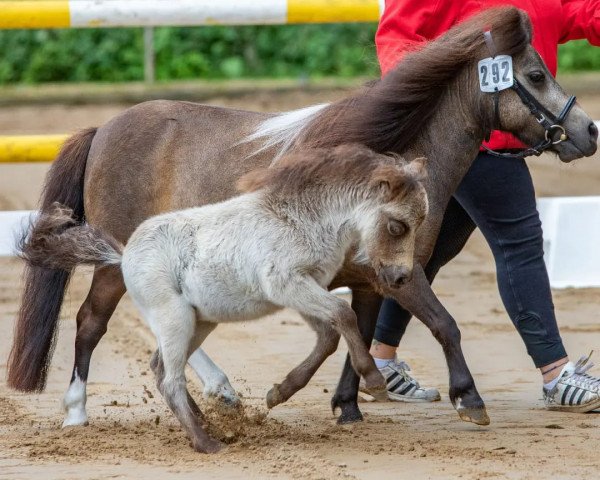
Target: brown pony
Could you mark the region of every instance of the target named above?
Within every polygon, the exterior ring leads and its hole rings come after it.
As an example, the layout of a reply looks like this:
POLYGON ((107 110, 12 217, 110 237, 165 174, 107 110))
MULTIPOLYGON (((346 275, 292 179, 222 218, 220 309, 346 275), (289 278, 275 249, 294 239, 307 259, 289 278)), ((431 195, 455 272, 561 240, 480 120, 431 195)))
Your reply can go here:
MULTIPOLYGON (((483 30, 490 30, 499 54, 512 55, 515 77, 548 110, 557 115, 568 99, 531 45, 531 27, 527 14, 513 7, 490 9, 453 28, 446 34, 408 56, 382 80, 340 102, 277 115, 264 114, 174 101, 145 102, 124 112, 99 129, 88 129, 70 138, 49 172, 40 210, 44 211, 55 201, 72 208, 79 222, 87 221, 124 243, 143 220, 157 213, 221 201, 234 195, 236 180, 248 172, 269 165, 284 152, 302 146, 331 146, 351 142, 363 143, 378 152, 396 152, 410 158, 423 156, 431 159, 425 184, 430 204, 429 214, 418 233, 413 280, 398 290, 376 292, 362 270, 347 264, 329 287, 348 285, 353 291, 352 303, 364 341, 370 343, 383 294, 391 296, 429 327, 444 350, 450 374, 450 398, 462 419, 485 425, 490 421, 464 358, 457 324, 435 296, 423 271, 433 249, 448 201, 476 156, 482 141, 495 128, 513 133, 526 144, 537 144, 548 134, 513 89, 502 90, 496 97, 480 91, 477 76, 477 62, 490 55, 484 39, 483 30), (534 82, 541 72, 544 82, 534 82)), ((70 272, 29 266, 9 364, 9 386, 26 391, 43 390, 56 332, 59 313, 70 272)), ((74 370, 85 383, 88 376, 91 353, 106 330, 107 323, 126 289, 118 268, 96 269, 90 291, 78 314, 74 370)), ((550 147, 565 162, 595 153, 598 132, 591 119, 576 104, 562 123, 568 138, 550 147)), ((347 359, 340 384, 332 400, 332 408, 341 407, 341 423, 362 419, 357 403, 358 379, 347 359)))

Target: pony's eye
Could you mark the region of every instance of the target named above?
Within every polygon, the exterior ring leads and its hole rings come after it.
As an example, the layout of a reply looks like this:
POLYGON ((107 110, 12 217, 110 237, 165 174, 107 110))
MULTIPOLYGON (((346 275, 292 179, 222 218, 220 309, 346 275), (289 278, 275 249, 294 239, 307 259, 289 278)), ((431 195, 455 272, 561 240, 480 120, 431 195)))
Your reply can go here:
POLYGON ((387 224, 388 232, 393 236, 399 236, 404 234, 407 230, 407 228, 405 224, 399 221, 392 219, 388 221, 388 226, 387 224))
POLYGON ((536 71, 531 73, 528 75, 530 81, 535 84, 540 83, 545 79, 545 75, 541 72, 540 71, 536 71))

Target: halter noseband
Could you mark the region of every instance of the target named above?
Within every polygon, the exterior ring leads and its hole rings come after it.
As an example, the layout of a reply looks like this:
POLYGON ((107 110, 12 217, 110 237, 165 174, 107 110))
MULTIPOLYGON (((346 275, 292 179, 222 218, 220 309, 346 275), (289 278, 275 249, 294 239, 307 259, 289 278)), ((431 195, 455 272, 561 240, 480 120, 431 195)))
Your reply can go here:
MULTIPOLYGON (((552 146, 567 140, 567 134, 562 124, 570 111, 576 102, 576 96, 570 96, 560 113, 557 117, 544 107, 517 79, 513 73, 513 84, 510 88, 516 92, 522 102, 545 130, 545 138, 534 146, 523 150, 517 153, 501 153, 493 150, 484 145, 481 146, 490 154, 498 157, 519 158, 524 158, 531 155, 539 156, 543 152, 552 146), (554 133, 560 133, 559 140, 553 140, 554 133)), ((497 54, 495 45, 490 32, 486 31, 483 36, 493 59, 497 54)), ((499 106, 499 91, 496 87, 494 94, 494 114, 498 128, 500 127, 499 106)))

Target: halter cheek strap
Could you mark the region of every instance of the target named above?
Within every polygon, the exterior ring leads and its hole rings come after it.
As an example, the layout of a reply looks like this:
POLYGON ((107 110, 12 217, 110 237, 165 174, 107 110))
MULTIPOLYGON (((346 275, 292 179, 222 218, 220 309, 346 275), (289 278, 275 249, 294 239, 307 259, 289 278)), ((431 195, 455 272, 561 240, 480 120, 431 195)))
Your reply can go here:
MULTIPOLYGON (((532 155, 538 156, 553 145, 558 144, 569 139, 562 124, 577 100, 575 96, 570 96, 565 105, 557 117, 548 110, 514 77, 512 89, 516 92, 522 102, 545 130, 545 138, 534 146, 516 153, 503 153, 497 152, 483 145, 483 148, 490 154, 498 157, 519 158, 523 158, 532 155), (555 134, 560 134, 558 140, 554 140, 555 134)), ((492 59, 497 55, 497 50, 490 31, 484 31, 484 38, 492 59)), ((499 92, 497 88, 493 93, 494 97, 494 116, 497 127, 501 128, 499 112, 499 92)))

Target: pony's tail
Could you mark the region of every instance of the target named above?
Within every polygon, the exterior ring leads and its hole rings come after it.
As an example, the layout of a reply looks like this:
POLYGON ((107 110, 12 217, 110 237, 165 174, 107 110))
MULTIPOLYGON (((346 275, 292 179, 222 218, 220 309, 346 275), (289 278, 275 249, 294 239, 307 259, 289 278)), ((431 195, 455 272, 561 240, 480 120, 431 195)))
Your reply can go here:
MULTIPOLYGON (((24 288, 14 332, 13 344, 8 361, 8 377, 7 382, 10 387, 23 391, 42 391, 45 385, 56 336, 59 316, 64 294, 71 274, 69 270, 49 268, 27 265, 24 274, 24 288)), ((97 129, 89 128, 75 134, 66 141, 47 174, 40 204, 41 214, 49 213, 55 201, 72 209, 75 222, 82 223, 84 219, 83 192, 83 182, 89 150, 97 129)), ((37 224, 33 224, 31 235, 35 236, 37 224)))
POLYGON ((109 235, 87 224, 79 224, 73 214, 73 210, 56 203, 49 212, 40 215, 30 232, 25 232, 19 243, 19 256, 32 266, 53 269, 60 269, 69 272, 80 264, 103 265, 120 265, 122 256, 123 246, 109 235))

